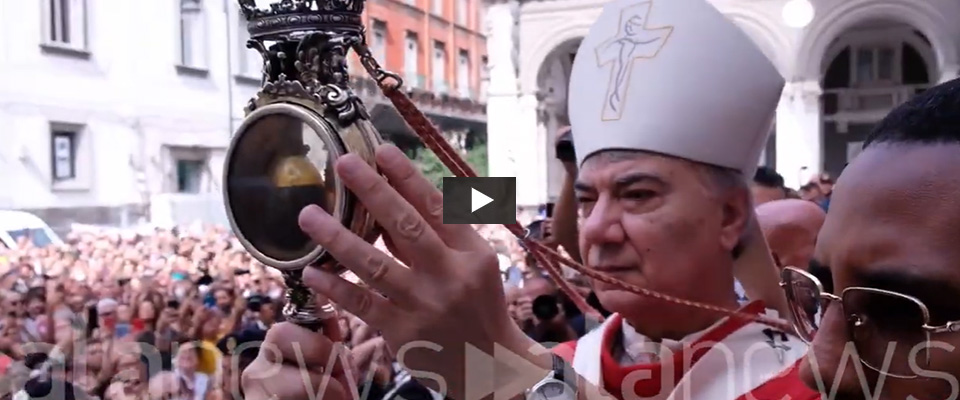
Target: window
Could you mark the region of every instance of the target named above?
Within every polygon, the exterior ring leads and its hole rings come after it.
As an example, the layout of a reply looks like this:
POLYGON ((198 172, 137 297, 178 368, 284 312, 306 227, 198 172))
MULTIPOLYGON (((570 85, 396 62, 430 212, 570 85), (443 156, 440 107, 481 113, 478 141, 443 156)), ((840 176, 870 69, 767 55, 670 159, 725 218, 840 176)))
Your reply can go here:
POLYGON ((444 43, 439 41, 434 41, 434 52, 432 68, 433 76, 433 88, 436 93, 446 93, 448 89, 446 82, 446 73, 445 69, 447 57, 444 43))
POLYGON ((51 122, 49 126, 49 177, 51 184, 51 189, 55 191, 85 191, 92 189, 93 149, 90 135, 83 124, 60 122, 51 122))
POLYGON ((469 54, 467 50, 461 49, 458 54, 457 77, 458 95, 463 98, 471 98, 470 87, 470 63, 469 54))
POLYGON ((176 159, 176 192, 181 193, 199 193, 205 169, 205 162, 201 160, 189 159, 176 159))
POLYGON ((408 31, 405 38, 404 63, 404 80, 409 83, 414 87, 421 88, 423 87, 423 83, 419 76, 418 63, 419 59, 418 58, 419 53, 418 44, 418 37, 416 33, 408 31))
POLYGON ((385 22, 378 20, 374 20, 372 25, 373 29, 372 28, 371 51, 373 56, 382 64, 387 64, 386 58, 387 36, 387 28, 385 22))
POLYGON ((79 50, 85 50, 87 46, 86 5, 86 0, 44 0, 44 17, 45 37, 47 44, 79 50))
POLYGON ((445 0, 431 0, 432 9, 432 13, 436 15, 441 16, 443 15, 443 1, 445 0))
POLYGON ((163 147, 166 154, 165 161, 167 174, 165 178, 165 190, 173 193, 196 194, 209 189, 211 185, 210 149, 199 147, 174 147, 163 147))
POLYGON ((487 91, 489 80, 489 72, 488 59, 486 55, 481 56, 480 79, 479 98, 477 99, 483 103, 486 99, 487 91))
POLYGON ((79 133, 75 131, 63 130, 53 130, 51 133, 51 149, 52 171, 52 178, 55 183, 60 182, 73 180, 77 178, 77 157, 78 139, 79 133))
POLYGON ((467 19, 469 3, 469 0, 457 0, 456 5, 456 22, 461 25, 467 25, 467 19))
POLYGON ((202 0, 180 0, 180 66, 189 67, 199 69, 206 69, 206 36, 205 17, 202 0))
POLYGON ((262 57, 257 50, 251 49, 246 46, 247 42, 250 38, 246 20, 241 13, 239 17, 239 25, 237 31, 239 49, 238 54, 240 69, 239 67, 240 74, 244 76, 257 77, 262 73, 263 61, 262 57))
POLYGON ((900 81, 899 77, 896 72, 896 62, 899 58, 897 51, 891 47, 881 47, 863 47, 857 48, 854 54, 855 59, 853 64, 855 81, 859 85, 868 85, 878 83, 896 83, 900 81))

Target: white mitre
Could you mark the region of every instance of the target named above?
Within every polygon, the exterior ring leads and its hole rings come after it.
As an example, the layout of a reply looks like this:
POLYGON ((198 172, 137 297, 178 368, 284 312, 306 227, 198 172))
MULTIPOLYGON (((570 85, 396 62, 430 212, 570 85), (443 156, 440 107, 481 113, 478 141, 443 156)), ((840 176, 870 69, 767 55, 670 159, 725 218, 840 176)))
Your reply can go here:
MULTIPOLYGON (((618 0, 607 4, 578 49, 571 74, 568 103, 573 141, 579 165, 599 151, 618 149, 649 151, 740 171, 747 178, 752 178, 772 127, 776 109, 784 84, 782 76, 748 36, 705 0, 618 0)), ((770 307, 786 313, 786 301, 777 284, 779 278, 767 245, 754 218, 741 256, 735 261, 734 272, 752 299, 764 299, 770 307)))
POLYGON ((784 83, 782 76, 745 33, 704 0, 620 0, 609 3, 580 45, 573 66, 569 90, 569 109, 573 138, 579 163, 598 151, 609 149, 632 149, 649 151, 739 170, 752 177, 772 126, 776 108, 784 83))

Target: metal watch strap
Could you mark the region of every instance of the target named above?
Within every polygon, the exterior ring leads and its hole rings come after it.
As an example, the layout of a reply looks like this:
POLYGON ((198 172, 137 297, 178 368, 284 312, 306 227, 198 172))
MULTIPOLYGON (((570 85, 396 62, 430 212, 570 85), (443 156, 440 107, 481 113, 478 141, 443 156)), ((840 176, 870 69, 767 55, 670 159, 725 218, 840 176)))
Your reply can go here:
POLYGON ((566 362, 563 358, 555 354, 552 354, 553 367, 552 367, 554 379, 564 382, 576 393, 577 391, 577 375, 570 364, 566 362))

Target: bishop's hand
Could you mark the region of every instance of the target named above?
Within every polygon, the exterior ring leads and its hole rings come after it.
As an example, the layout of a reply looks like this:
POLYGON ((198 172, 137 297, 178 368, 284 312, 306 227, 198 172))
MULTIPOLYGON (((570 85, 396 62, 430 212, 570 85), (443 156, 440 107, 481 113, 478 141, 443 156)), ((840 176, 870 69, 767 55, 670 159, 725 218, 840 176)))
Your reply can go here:
POLYGON ((530 360, 545 370, 551 365, 549 356, 530 353, 536 346, 513 322, 507 312, 496 254, 489 244, 469 225, 443 225, 442 220, 442 193, 427 180, 399 149, 391 145, 381 145, 376 152, 376 162, 386 179, 356 155, 348 154, 337 160, 336 172, 382 227, 394 252, 407 266, 384 253, 351 232, 319 207, 306 207, 300 215, 300 225, 307 234, 376 292, 349 282, 338 276, 319 269, 308 269, 303 276, 305 284, 380 331, 400 362, 411 371, 417 371, 422 383, 454 399, 463 399, 467 380, 465 371, 467 344, 491 355, 496 344, 530 360))

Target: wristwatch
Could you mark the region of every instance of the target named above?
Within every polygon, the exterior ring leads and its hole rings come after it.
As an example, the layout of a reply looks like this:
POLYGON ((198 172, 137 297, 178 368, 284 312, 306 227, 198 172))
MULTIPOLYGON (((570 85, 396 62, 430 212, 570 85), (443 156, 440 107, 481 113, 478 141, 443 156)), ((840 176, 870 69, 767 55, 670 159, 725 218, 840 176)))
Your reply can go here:
POLYGON ((559 356, 552 354, 553 366, 551 370, 546 377, 526 391, 526 400, 577 400, 576 382, 577 376, 568 366, 566 362, 559 356))

